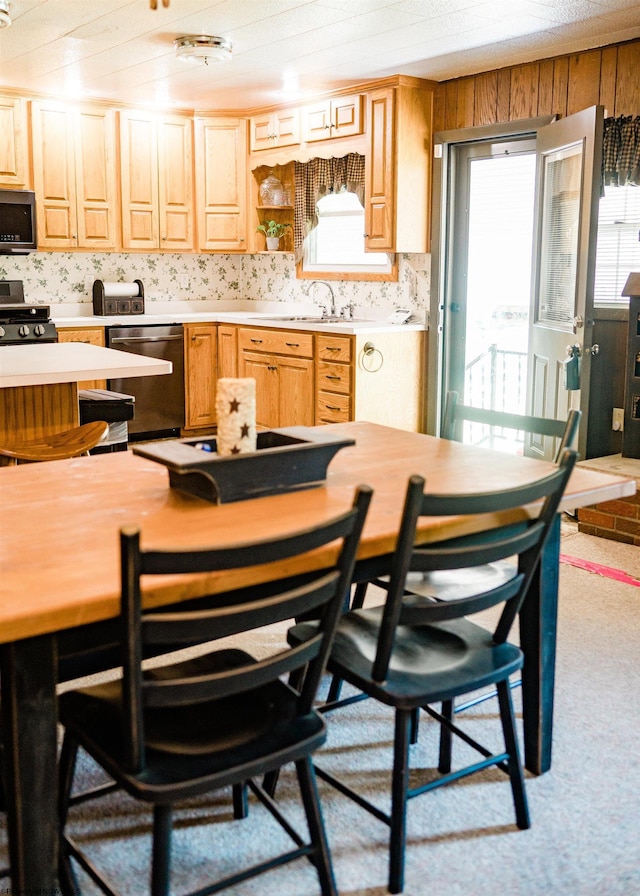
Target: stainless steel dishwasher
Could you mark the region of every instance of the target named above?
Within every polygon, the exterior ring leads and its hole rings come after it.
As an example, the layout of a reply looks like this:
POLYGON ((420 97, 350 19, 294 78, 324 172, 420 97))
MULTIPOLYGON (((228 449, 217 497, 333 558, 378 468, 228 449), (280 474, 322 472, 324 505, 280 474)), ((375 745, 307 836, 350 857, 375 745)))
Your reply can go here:
POLYGON ((133 440, 158 436, 178 435, 185 422, 184 352, 183 343, 183 328, 181 324, 159 325, 148 325, 139 326, 118 326, 108 327, 106 333, 107 347, 172 362, 172 373, 165 375, 112 379, 108 381, 108 389, 129 394, 135 396, 134 417, 129 424, 129 438, 133 440))

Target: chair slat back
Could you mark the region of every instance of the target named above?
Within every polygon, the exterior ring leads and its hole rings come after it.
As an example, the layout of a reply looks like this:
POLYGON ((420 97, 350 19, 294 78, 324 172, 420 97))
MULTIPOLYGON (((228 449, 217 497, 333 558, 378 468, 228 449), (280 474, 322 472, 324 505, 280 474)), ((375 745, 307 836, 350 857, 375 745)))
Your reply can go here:
POLYGON ((185 551, 163 551, 141 550, 138 529, 125 529, 120 532, 123 642, 123 700, 130 752, 129 765, 139 771, 144 765, 144 709, 154 706, 178 706, 203 702, 243 693, 300 670, 305 670, 298 703, 300 715, 310 711, 327 660, 337 623, 352 578, 356 552, 372 493, 367 486, 359 487, 350 510, 322 524, 282 537, 229 546, 185 551), (293 618, 312 611, 321 618, 316 637, 300 648, 287 646, 260 662, 250 659, 210 675, 192 673, 188 666, 182 666, 180 678, 145 675, 141 663, 147 647, 166 647, 167 651, 188 645, 203 644, 293 618), (140 577, 235 570, 256 567, 257 585, 212 596, 210 600, 190 602, 163 610, 144 611, 140 577), (329 568, 315 570, 313 562, 301 575, 279 578, 269 568, 283 560, 303 557, 322 547, 335 544, 334 558, 329 568))
POLYGON ((374 679, 381 682, 386 677, 397 625, 425 625, 472 615, 502 603, 504 607, 494 631, 494 640, 501 643, 506 639, 529 588, 556 516, 561 499, 576 459, 575 451, 566 450, 557 467, 551 474, 517 488, 466 495, 460 494, 448 495, 424 493, 425 480, 419 476, 412 476, 408 483, 399 538, 392 560, 389 583, 373 670, 374 679), (509 558, 518 557, 518 574, 500 586, 465 597, 444 602, 404 594, 407 573, 462 569, 509 558), (473 534, 433 544, 416 544, 416 532, 420 516, 459 516, 478 515, 479 531, 473 534), (492 521, 482 529, 482 514, 492 521), (531 505, 542 504, 536 516, 531 505), (504 524, 500 525, 499 514, 503 514, 504 524))
POLYGON ((449 391, 446 397, 441 434, 443 438, 462 441, 462 427, 464 422, 472 422, 500 428, 553 437, 559 440, 555 456, 556 461, 560 458, 565 449, 573 447, 578 431, 581 415, 581 411, 573 409, 569 411, 566 421, 536 416, 510 413, 484 408, 478 408, 459 403, 457 391, 449 391))

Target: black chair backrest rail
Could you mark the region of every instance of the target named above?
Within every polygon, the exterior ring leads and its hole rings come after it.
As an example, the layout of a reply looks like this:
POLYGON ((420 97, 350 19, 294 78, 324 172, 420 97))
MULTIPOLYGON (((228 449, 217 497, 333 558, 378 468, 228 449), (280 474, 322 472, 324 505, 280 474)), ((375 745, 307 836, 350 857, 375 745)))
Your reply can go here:
POLYGON ((578 431, 582 412, 575 409, 570 410, 566 420, 561 420, 536 416, 511 413, 485 408, 479 408, 460 403, 457 391, 448 391, 446 398, 441 431, 442 437, 458 441, 462 441, 462 428, 464 422, 483 424, 492 427, 553 437, 560 440, 555 455, 556 460, 561 457, 564 449, 573 447, 578 431))

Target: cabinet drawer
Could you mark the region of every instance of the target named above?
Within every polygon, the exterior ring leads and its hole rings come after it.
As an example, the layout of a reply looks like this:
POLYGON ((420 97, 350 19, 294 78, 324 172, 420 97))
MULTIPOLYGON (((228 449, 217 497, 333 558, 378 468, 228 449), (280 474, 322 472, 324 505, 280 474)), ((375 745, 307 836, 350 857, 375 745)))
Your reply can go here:
POLYGON ((352 338, 345 336, 317 335, 317 355, 320 360, 350 362, 352 357, 352 338))
POLYGON ((313 358, 313 335, 292 330, 283 331, 253 328, 241 328, 238 337, 238 343, 240 350, 246 350, 290 355, 291 356, 313 358))
POLYGON ((317 389, 349 395, 351 389, 351 369, 350 365, 320 361, 317 368, 317 389))
POLYGON ((320 391, 317 396, 316 409, 316 425, 335 423, 348 422, 351 418, 350 411, 351 403, 348 395, 333 394, 328 392, 320 391))

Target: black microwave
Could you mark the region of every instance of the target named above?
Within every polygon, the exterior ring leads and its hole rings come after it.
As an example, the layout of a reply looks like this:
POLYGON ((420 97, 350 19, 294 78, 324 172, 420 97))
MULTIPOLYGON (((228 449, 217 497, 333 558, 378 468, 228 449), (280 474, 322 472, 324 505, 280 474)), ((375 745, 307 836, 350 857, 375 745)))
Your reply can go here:
POLYGON ((0 255, 9 255, 26 254, 37 250, 37 242, 35 195, 34 191, 27 191, 0 189, 0 255))

